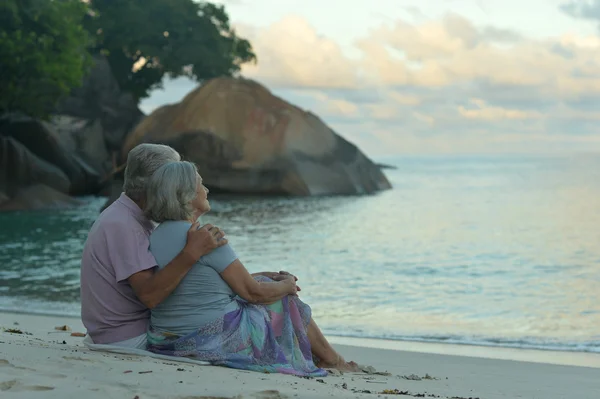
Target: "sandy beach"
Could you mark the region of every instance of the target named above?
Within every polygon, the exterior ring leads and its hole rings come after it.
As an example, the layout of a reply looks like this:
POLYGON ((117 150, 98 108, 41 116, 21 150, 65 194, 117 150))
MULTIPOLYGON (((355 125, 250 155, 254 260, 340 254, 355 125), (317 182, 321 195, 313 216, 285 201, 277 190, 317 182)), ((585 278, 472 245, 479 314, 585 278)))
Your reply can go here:
MULTIPOLYGON (((559 364, 486 358, 482 356, 486 351, 497 354, 502 352, 487 348, 475 349, 473 356, 432 353, 436 346, 403 344, 417 349, 407 351, 335 344, 345 357, 373 367, 369 373, 332 374, 326 378, 308 379, 278 374, 265 374, 235 370, 221 367, 191 364, 151 358, 93 351, 85 347, 82 337, 71 334, 85 332, 80 320, 74 318, 0 313, 0 388, 2 398, 161 398, 197 399, 220 398, 276 399, 281 398, 358 398, 410 397, 493 399, 497 398, 566 399, 600 399, 600 356, 589 354, 565 354, 547 358, 559 364), (55 328, 67 325, 68 331, 60 331, 55 328), (586 364, 578 366, 564 364, 586 364)), ((524 351, 522 356, 534 358, 536 351, 524 351)))

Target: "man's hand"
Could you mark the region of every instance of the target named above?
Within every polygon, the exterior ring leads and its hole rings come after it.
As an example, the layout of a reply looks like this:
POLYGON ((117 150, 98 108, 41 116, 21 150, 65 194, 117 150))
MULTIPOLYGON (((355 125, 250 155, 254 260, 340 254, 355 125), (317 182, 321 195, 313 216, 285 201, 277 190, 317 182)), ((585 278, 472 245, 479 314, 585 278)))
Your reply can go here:
POLYGON ((225 234, 218 228, 209 224, 200 228, 200 223, 194 223, 188 231, 186 244, 183 250, 163 268, 157 271, 149 269, 131 275, 128 280, 136 295, 145 306, 152 309, 166 299, 178 285, 187 273, 200 258, 221 246, 227 244, 227 239, 223 238, 225 234))
POLYGON ((227 239, 224 238, 224 232, 217 227, 209 224, 200 227, 200 223, 196 222, 189 228, 187 235, 187 241, 185 246, 183 252, 192 257, 194 261, 198 261, 202 256, 206 255, 219 247, 228 243, 227 239))

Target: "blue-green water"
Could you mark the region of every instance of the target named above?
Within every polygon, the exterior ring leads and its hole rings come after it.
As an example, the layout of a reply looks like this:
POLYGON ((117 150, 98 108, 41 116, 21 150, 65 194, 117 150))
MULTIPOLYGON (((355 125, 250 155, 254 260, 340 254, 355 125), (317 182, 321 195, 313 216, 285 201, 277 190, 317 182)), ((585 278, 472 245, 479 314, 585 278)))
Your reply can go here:
MULTIPOLYGON (((213 211, 203 219, 224 228, 241 259, 251 271, 287 269, 299 276, 303 299, 313 307, 315 318, 329 334, 366 337, 600 352, 600 157, 584 156, 562 157, 489 156, 485 157, 414 157, 381 160, 398 166, 398 170, 385 170, 395 189, 372 196, 360 197, 303 198, 212 197, 213 211)), ((0 309, 34 312, 78 314, 79 259, 86 234, 105 199, 91 198, 85 207, 67 211, 0 214, 0 309)))

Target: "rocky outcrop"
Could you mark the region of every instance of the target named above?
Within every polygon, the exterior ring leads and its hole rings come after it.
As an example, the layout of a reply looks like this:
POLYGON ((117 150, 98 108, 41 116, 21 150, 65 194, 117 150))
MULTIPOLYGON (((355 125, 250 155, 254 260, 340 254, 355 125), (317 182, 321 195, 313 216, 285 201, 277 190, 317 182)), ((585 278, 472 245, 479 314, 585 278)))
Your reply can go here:
POLYGON ((59 192, 64 193, 69 193, 71 183, 67 175, 58 167, 35 155, 26 148, 22 143, 11 137, 0 136, 0 190, 8 199, 13 197, 21 189, 31 185, 40 184, 50 187, 59 192))
POLYGON ((46 123, 24 116, 11 116, 0 119, 0 134, 4 137, 10 137, 22 144, 26 149, 38 158, 60 169, 67 177, 70 183, 67 193, 74 195, 83 195, 96 191, 102 172, 91 167, 81 155, 76 147, 70 148, 65 143, 66 136, 61 136, 56 133, 51 124, 46 123))
POLYGON ((131 94, 122 92, 117 81, 113 75, 108 62, 103 56, 94 56, 94 66, 84 80, 82 86, 73 90, 70 96, 62 101, 57 107, 57 114, 70 116, 89 121, 98 121, 101 127, 106 147, 109 152, 120 150, 125 137, 141 119, 144 115, 138 107, 137 103, 131 94))
POLYGON ((381 169, 386 169, 397 170, 398 168, 397 166, 383 163, 378 163, 377 166, 381 169))
POLYGON ((54 133, 71 158, 77 163, 83 174, 84 178, 75 194, 79 195, 96 194, 102 189, 107 175, 116 161, 117 152, 112 154, 108 151, 104 137, 104 132, 101 124, 99 120, 89 120, 63 115, 55 115, 47 125, 54 133))
POLYGON ((19 189, 11 199, 0 202, 0 211, 17 211, 30 210, 53 209, 62 209, 71 207, 81 205, 81 201, 45 185, 41 184, 34 184, 36 185, 27 186, 19 189))
POLYGON ((56 112, 49 121, 39 121, 26 116, 13 114, 0 116, 0 210, 36 209, 43 208, 45 203, 49 207, 77 205, 80 201, 72 200, 69 196, 90 195, 98 194, 109 182, 107 176, 116 163, 126 135, 140 120, 143 116, 132 96, 121 92, 105 58, 97 56, 93 67, 80 88, 76 89, 57 106, 56 112), (31 194, 37 199, 29 198, 31 194))
POLYGON ((226 78, 219 78, 210 81, 188 94, 180 103, 159 108, 139 123, 126 139, 121 155, 124 160, 128 151, 136 145, 143 142, 163 143, 170 145, 180 152, 184 158, 197 164, 205 182, 214 191, 244 193, 298 195, 366 194, 390 188, 390 184, 381 170, 354 145, 338 135, 315 115, 302 110, 271 94, 266 88, 250 80, 226 78))
POLYGON ((110 181, 111 172, 126 159, 128 151, 139 142, 152 142, 170 144, 186 158, 196 163, 207 185, 214 191, 237 193, 299 195, 364 194, 390 188, 390 184, 380 169, 355 146, 335 133, 316 116, 300 109, 271 94, 266 88, 252 81, 242 79, 220 78, 209 81, 192 92, 178 104, 161 107, 145 118, 130 95, 121 92, 106 60, 97 56, 93 69, 80 87, 58 105, 57 110, 49 121, 40 121, 21 115, 0 115, 0 210, 19 210, 78 205, 70 196, 120 193, 122 183, 110 181))

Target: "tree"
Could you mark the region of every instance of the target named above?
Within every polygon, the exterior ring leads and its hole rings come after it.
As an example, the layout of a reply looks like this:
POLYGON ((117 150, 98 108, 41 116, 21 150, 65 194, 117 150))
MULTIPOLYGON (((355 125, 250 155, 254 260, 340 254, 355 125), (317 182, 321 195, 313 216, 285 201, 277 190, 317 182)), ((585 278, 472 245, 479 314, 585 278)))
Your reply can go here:
POLYGON ((239 72, 243 63, 255 61, 256 58, 248 41, 237 36, 229 23, 229 19, 224 7, 208 3, 199 3, 192 0, 90 0, 94 13, 87 22, 88 29, 95 37, 95 51, 106 55, 116 78, 122 90, 130 92, 139 100, 148 96, 150 91, 161 87, 164 76, 174 77, 185 76, 201 81, 220 76, 233 76, 239 72))
POLYGON ((0 5, 0 112, 10 112, 19 111, 34 117, 46 118, 53 110, 59 99, 81 83, 90 59, 86 48, 89 44, 89 37, 83 26, 84 18, 88 7, 79 0, 1 0, 0 5))

